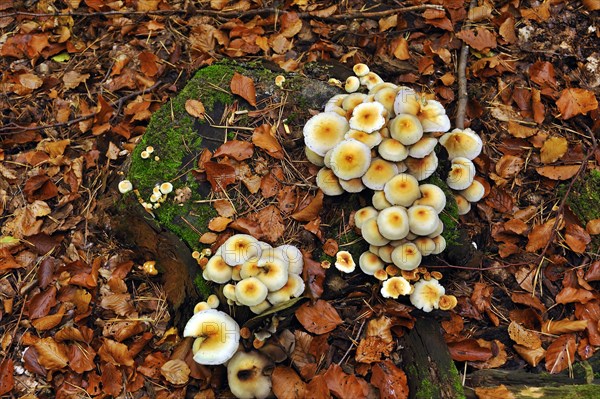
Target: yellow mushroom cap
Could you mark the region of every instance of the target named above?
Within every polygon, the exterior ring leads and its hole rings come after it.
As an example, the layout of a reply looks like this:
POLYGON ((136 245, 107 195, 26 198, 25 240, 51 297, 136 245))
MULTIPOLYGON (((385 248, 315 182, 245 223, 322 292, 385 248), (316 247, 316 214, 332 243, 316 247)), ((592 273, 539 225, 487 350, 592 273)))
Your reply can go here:
POLYGON ((132 183, 128 180, 121 180, 118 185, 118 189, 121 194, 124 194, 132 190, 134 188, 133 187, 132 183))
POLYGON ((382 210, 391 206, 393 205, 386 199, 384 191, 378 191, 376 190, 373 195, 372 200, 373 207, 377 210, 382 210))
POLYGON ((370 72, 370 70, 368 66, 366 64, 362 63, 358 63, 353 66, 353 71, 357 77, 360 77, 364 76, 370 72))
POLYGON ((260 273, 260 269, 258 265, 258 260, 260 259, 256 257, 248 260, 241 265, 240 271, 240 275, 241 279, 243 279, 256 276, 260 273))
POLYGON ((193 311, 195 313, 197 313, 201 311, 207 310, 213 308, 205 301, 201 301, 196 304, 193 311))
POLYGON ((415 244, 411 242, 408 242, 403 244, 396 247, 392 253, 392 260, 395 266, 396 266, 402 270, 414 270, 421 264, 422 256, 415 244))
POLYGON ((213 294, 209 296, 206 301, 207 305, 211 308, 214 309, 218 308, 218 307, 220 303, 219 298, 215 295, 213 294))
POLYGON ((422 127, 424 132, 445 132, 449 130, 451 126, 450 121, 442 104, 435 100, 427 100, 425 104, 421 104, 419 112, 417 116, 421 122, 422 127))
POLYGON ((383 261, 386 263, 391 263, 393 262, 391 256, 392 253, 395 248, 395 247, 389 244, 378 248, 377 254, 381 259, 383 261))
POLYGON ((445 293, 445 288, 439 284, 438 280, 434 279, 429 280, 420 280, 414 284, 414 289, 410 296, 410 300, 413 305, 419 309, 423 310, 425 312, 431 312, 434 308, 439 309, 439 302, 441 298, 445 293))
POLYGON ((433 239, 435 246, 435 250, 431 254, 435 255, 439 254, 445 250, 446 246, 446 241, 444 237, 441 235, 437 235, 439 236, 433 237, 433 239))
POLYGON ((466 200, 463 196, 459 194, 455 194, 455 200, 457 204, 458 210, 458 214, 460 215, 464 215, 468 213, 471 209, 471 203, 466 200))
POLYGON ((267 372, 271 367, 271 363, 267 357, 256 351, 248 352, 239 351, 231 359, 227 365, 227 378, 229 387, 231 391, 236 398, 251 399, 265 399, 271 395, 272 380, 270 376, 267 372))
POLYGON ((389 87, 383 87, 379 88, 378 84, 374 89, 378 89, 374 94, 374 100, 382 104, 387 111, 390 116, 394 111, 394 104, 395 100, 398 90, 397 88, 389 87))
POLYGON ((391 298, 396 299, 400 296, 407 295, 410 293, 412 287, 408 281, 404 278, 400 276, 390 278, 383 283, 380 292, 384 298, 391 298))
POLYGON ((457 298, 453 295, 443 295, 440 297, 439 304, 439 309, 442 310, 447 311, 445 310, 450 310, 457 306, 457 298))
POLYGON ((304 263, 302 253, 296 246, 286 244, 278 246, 279 247, 275 248, 276 254, 288 264, 288 273, 295 274, 301 274, 302 272, 304 263))
POLYGON ((223 295, 224 295, 226 299, 230 300, 235 301, 237 300, 235 292, 235 285, 229 283, 223 286, 223 295))
POLYGON ((355 178, 353 179, 347 180, 339 179, 339 183, 342 188, 347 192, 352 193, 358 193, 362 191, 366 188, 361 178, 355 178))
POLYGON ((341 142, 332 149, 330 161, 331 168, 336 176, 341 179, 348 180, 360 177, 365 174, 371 162, 371 153, 369 148, 363 143, 353 139, 348 139, 341 142))
POLYGON ((483 197, 485 193, 485 189, 482 183, 477 180, 473 180, 472 184, 464 190, 460 191, 460 195, 464 197, 468 201, 471 203, 480 201, 483 197))
POLYGON ((409 156, 413 158, 423 158, 431 153, 434 149, 437 144, 438 140, 433 137, 422 137, 419 141, 414 144, 410 146, 409 152, 409 156))
POLYGON ((370 189, 375 190, 382 190, 387 182, 392 178, 397 175, 398 171, 397 165, 393 163, 380 158, 376 158, 372 160, 370 165, 366 172, 361 178, 364 185, 370 189))
POLYGON ((377 270, 383 270, 385 266, 384 262, 376 255, 370 252, 371 251, 367 251, 362 253, 359 259, 359 266, 362 271, 368 275, 374 275, 377 270))
POLYGON ((347 251, 339 251, 336 255, 335 267, 339 270, 345 273, 350 273, 354 271, 356 266, 351 254, 347 251))
POLYGON ((419 250, 420 253, 421 251, 422 256, 428 256, 432 254, 435 250, 436 246, 434 241, 432 238, 426 237, 418 237, 413 241, 419 250))
POLYGON ((343 115, 345 115, 345 111, 341 108, 342 104, 343 101, 348 94, 339 94, 335 95, 327 101, 324 108, 324 112, 334 112, 338 109, 341 109, 343 111, 343 115))
POLYGON ((269 309, 272 305, 268 300, 264 300, 264 301, 257 305, 248 307, 252 313, 256 314, 260 314, 269 309))
POLYGON ((406 207, 408 207, 412 205, 414 201, 420 197, 419 185, 416 178, 408 174, 400 173, 388 181, 384 187, 385 198, 393 205, 400 205, 406 207))
POLYGON ((356 93, 348 94, 344 99, 341 106, 343 110, 349 113, 352 113, 355 107, 362 103, 366 99, 367 95, 363 93, 354 92, 356 93))
POLYGON ((452 160, 451 168, 447 177, 446 182, 451 189, 458 190, 463 190, 469 187, 473 183, 476 171, 474 165, 471 161, 466 158, 459 157, 452 160))
POLYGON ((403 86, 398 89, 394 104, 394 110, 396 114, 410 114, 415 116, 419 113, 420 107, 420 100, 416 93, 413 89, 403 86))
POLYGON ((241 269, 242 265, 237 265, 233 267, 232 268, 232 278, 230 278, 234 281, 239 281, 242 279, 241 274, 241 269))
POLYGON ((428 178, 434 173, 438 166, 438 159, 435 152, 431 152, 431 153, 423 158, 413 158, 409 157, 403 162, 407 165, 409 173, 414 176, 420 181, 428 178))
POLYGON ((354 222, 356 227, 360 229, 362 228, 363 223, 367 220, 378 216, 378 211, 373 207, 367 206, 369 207, 364 207, 355 212, 354 217, 354 222))
POLYGON ((214 309, 208 309, 195 313, 187 323, 184 329, 183 337, 197 337, 196 342, 194 344, 196 351, 193 358, 197 363, 207 365, 213 365, 222 364, 228 361, 234 354, 239 346, 240 334, 240 329, 235 320, 225 313, 214 309))
POLYGON ((267 287, 268 291, 273 292, 283 287, 286 283, 288 279, 288 263, 278 257, 272 257, 271 259, 267 258, 262 258, 258 260, 259 274, 255 276, 267 287))
POLYGON ((334 112, 323 112, 311 117, 304 126, 303 131, 304 139, 306 146, 310 148, 316 155, 324 156, 327 151, 331 149, 343 140, 344 135, 349 129, 348 121, 342 116, 334 112))
POLYGON ((425 205, 430 206, 434 208, 438 214, 442 212, 446 205, 446 196, 441 188, 433 184, 423 184, 418 187, 421 193, 421 198, 415 201, 414 205, 425 205))
POLYGON ((260 257, 262 250, 257 239, 247 234, 235 234, 226 240, 219 249, 224 261, 231 266, 241 265, 251 258, 256 258, 260 257))
POLYGON ((385 138, 378 146, 377 150, 379 154, 383 159, 394 162, 404 161, 409 155, 409 149, 403 144, 399 141, 395 139, 391 138, 385 138))
POLYGON ((161 184, 159 188, 161 193, 164 194, 168 194, 172 192, 173 191, 173 187, 172 183, 168 182, 165 182, 161 184))
POLYGON ((361 85, 366 86, 368 90, 370 90, 377 85, 384 82, 382 78, 377 74, 374 72, 368 72, 367 74, 360 77, 360 79, 361 85))
POLYGON ((321 168, 317 174, 316 179, 317 186, 322 190, 324 194, 330 196, 334 196, 341 195, 344 191, 339 182, 339 179, 331 169, 323 167, 325 168, 321 168))
POLYGON ((351 76, 346 79, 345 83, 344 88, 348 93, 352 93, 357 91, 360 87, 360 81, 358 77, 354 76, 351 76))
POLYGON ((369 89, 369 93, 370 95, 374 95, 378 93, 381 90, 389 88, 393 89, 398 92, 398 86, 390 82, 382 82, 369 89))
POLYGON ((286 283, 283 287, 276 291, 271 292, 267 295, 267 299, 271 304, 276 305, 288 301, 292 298, 300 297, 303 293, 305 288, 305 283, 299 275, 295 274, 289 274, 288 279, 286 283))
MULTIPOLYGON (((442 221, 440 219, 438 225, 436 228, 432 233, 426 237, 433 238, 441 234, 444 230, 444 225, 442 221)), ((439 216, 438 217, 439 219, 439 216)))
POLYGON ((409 221, 410 231, 416 235, 425 236, 429 235, 437 229, 439 221, 438 215, 435 209, 426 205, 414 205, 409 208, 407 212, 409 221))
POLYGON ((379 231, 383 237, 389 240, 397 240, 405 238, 409 231, 409 218, 405 209, 399 206, 394 206, 381 210, 377 218, 377 223, 379 231))
POLYGON ((440 137, 440 144, 446 148, 450 160, 459 157, 463 157, 473 161, 482 151, 483 143, 479 135, 469 128, 463 130, 455 129, 450 132, 445 134, 440 137))
POLYGON ((363 143, 371 149, 379 145, 383 139, 383 138, 380 132, 367 133, 363 131, 355 130, 351 129, 345 134, 344 139, 354 139, 363 143))
POLYGON ((423 136, 424 131, 420 121, 415 115, 409 114, 399 114, 389 122, 388 128, 389 128, 391 137, 399 141, 405 145, 411 145, 417 143, 423 136))
POLYGON ((317 166, 324 166, 324 157, 319 155, 310 149, 309 147, 305 146, 305 155, 308 161, 317 166))
POLYGON ((210 258, 207 263, 204 270, 204 274, 208 280, 213 281, 219 284, 227 283, 231 280, 232 274, 232 268, 225 261, 222 256, 216 255, 210 258))
POLYGON ((387 271, 384 269, 380 269, 376 271, 375 272, 373 275, 375 278, 381 281, 383 281, 387 280, 389 276, 388 275, 387 271))
POLYGON ((383 236, 379 230, 377 222, 378 218, 374 217, 363 222, 361 229, 361 235, 369 244, 377 246, 382 246, 387 244, 390 240, 383 236))
POLYGON ((265 300, 268 294, 268 290, 265 284, 263 284, 257 277, 249 277, 238 282, 235 287, 236 300, 243 305, 249 306, 253 306, 257 305, 265 300))
POLYGON ((352 112, 352 115, 349 121, 350 128, 356 130, 363 131, 367 133, 371 133, 378 130, 383 127, 386 121, 384 115, 383 116, 385 109, 381 103, 377 102, 363 102, 355 107, 352 112))

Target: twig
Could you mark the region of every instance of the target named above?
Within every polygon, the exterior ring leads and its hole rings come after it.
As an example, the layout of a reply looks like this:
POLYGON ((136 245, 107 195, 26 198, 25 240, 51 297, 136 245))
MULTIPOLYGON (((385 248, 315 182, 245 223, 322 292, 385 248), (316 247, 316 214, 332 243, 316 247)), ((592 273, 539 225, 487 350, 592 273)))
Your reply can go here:
MULTIPOLYGON (((65 16, 78 17, 114 16, 133 15, 150 15, 165 16, 186 14, 189 10, 160 10, 146 11, 119 10, 115 11, 83 12, 51 13, 36 13, 20 11, 16 11, 11 13, 0 14, 0 17, 28 16, 33 17, 61 17, 65 16)), ((354 12, 343 14, 332 15, 328 17, 320 17, 316 14, 319 10, 308 12, 303 12, 297 13, 299 18, 308 18, 326 20, 342 20, 364 18, 376 18, 396 14, 428 9, 443 10, 443 6, 428 4, 419 5, 371 12, 354 12)), ((237 11, 224 11, 200 9, 193 11, 194 15, 212 16, 218 18, 241 18, 259 15, 278 14, 284 13, 287 11, 272 7, 254 9, 241 13, 237 11)))
MULTIPOLYGON (((463 41, 460 54, 457 74, 458 76, 458 98, 455 124, 457 129, 464 129, 465 125, 465 118, 468 99, 466 69, 469 52, 470 49, 468 44, 463 41)), ((471 10, 477 5, 477 0, 471 0, 468 13, 467 15, 471 15, 471 10)))

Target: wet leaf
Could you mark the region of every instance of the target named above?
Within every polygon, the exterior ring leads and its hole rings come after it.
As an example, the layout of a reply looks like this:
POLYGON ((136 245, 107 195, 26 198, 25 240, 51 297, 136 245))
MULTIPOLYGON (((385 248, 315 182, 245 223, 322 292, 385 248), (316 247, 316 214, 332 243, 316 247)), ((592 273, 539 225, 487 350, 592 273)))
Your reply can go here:
POLYGON ((159 67, 158 63, 159 59, 154 53, 145 51, 138 54, 138 59, 140 63, 140 69, 146 76, 150 77, 154 77, 159 71, 159 67))
POLYGON ((273 371, 271 376, 273 387, 273 393, 277 398, 296 399, 301 399, 305 398, 307 394, 306 389, 306 384, 291 367, 277 366, 273 371))
POLYGON ((486 361, 492 357, 492 351, 488 348, 483 347, 474 339, 465 339, 465 340, 449 343, 448 346, 453 360, 458 361, 486 361))
POLYGON ((33 202, 36 200, 40 200, 42 201, 53 198, 58 195, 58 188, 47 175, 39 175, 30 177, 25 184, 23 191, 27 196, 29 202, 33 202))
POLYGON ((306 303, 296 310, 295 314, 297 318, 306 330, 317 335, 323 334, 334 330, 337 326, 342 324, 343 322, 338 313, 335 309, 329 302, 319 299, 314 304, 306 303))
POLYGON ((0 363, 0 396, 8 393, 13 390, 14 384, 14 364, 12 359, 5 357, 0 363))
POLYGON ((239 232, 252 235, 254 237, 262 237, 263 232, 258 222, 255 221, 248 218, 239 218, 229 224, 229 227, 239 232))
POLYGON ((234 140, 230 140, 219 147, 214 153, 214 157, 228 156, 238 161, 240 161, 251 158, 254 152, 254 145, 246 141, 234 140))
POLYGON ((252 143, 258 147, 264 150, 271 156, 275 158, 280 160, 284 158, 284 151, 276 137, 274 135, 274 130, 271 125, 264 124, 254 129, 252 136, 252 143))
POLYGON ((556 136, 550 138, 545 141, 541 149, 541 159, 542 163, 551 163, 555 162, 561 158, 567 152, 568 146, 567 140, 563 137, 556 136))
POLYGON ((580 114, 585 114, 590 111, 594 110, 598 108, 598 103, 596 98, 594 92, 579 88, 567 88, 562 91, 559 99, 557 100, 556 104, 561 114, 561 118, 566 120, 580 114))
POLYGON ((564 165, 560 166, 545 166, 536 168, 536 171, 541 175, 550 179, 555 180, 567 180, 574 176, 578 172, 581 167, 580 165, 564 165))
POLYGON ((188 113, 192 116, 199 118, 200 120, 204 120, 205 114, 205 108, 202 102, 198 100, 192 99, 188 99, 185 103, 185 108, 188 113))
POLYGON ((57 342, 51 336, 46 338, 43 338, 36 342, 33 346, 38 354, 38 361, 40 365, 49 370, 59 370, 67 366, 68 362, 67 350, 65 345, 57 342))
POLYGON ((478 26, 476 30, 463 30, 456 34, 457 37, 462 40, 470 46, 479 51, 483 53, 486 53, 497 46, 495 33, 486 29, 478 26))
POLYGON ((380 399, 407 399, 409 391, 406 374, 390 360, 386 360, 373 366, 372 371, 371 383, 380 390, 380 399))
POLYGON ((565 287, 557 294, 555 299, 556 303, 565 304, 569 303, 578 302, 584 304, 596 298, 596 296, 591 292, 587 290, 579 288, 569 287, 565 287))
POLYGON ((508 332, 510 337, 516 344, 521 345, 527 348, 532 349, 536 349, 541 347, 541 340, 535 332, 527 330, 517 323, 512 320, 508 327, 508 332))
POLYGON ((546 362, 545 367, 547 371, 553 374, 559 373, 574 363, 576 351, 576 339, 574 334, 564 334, 556 339, 547 349, 545 359, 546 362))
POLYGON ((29 317, 33 319, 39 318, 45 316, 49 313, 50 309, 56 305, 56 296, 57 292, 56 287, 52 286, 46 290, 40 292, 33 296, 28 303, 28 307, 29 317))
POLYGON ((166 380, 172 384, 177 385, 181 385, 185 384, 189 381, 190 369, 184 361, 179 359, 174 359, 168 361, 161 366, 160 370, 161 374, 166 380))
POLYGON ((236 72, 233 76, 231 81, 230 86, 232 93, 240 96, 248 102, 251 106, 256 106, 256 94, 254 82, 251 78, 244 76, 236 72))
POLYGON ((307 393, 306 399, 327 399, 331 398, 330 390, 327 385, 326 377, 322 373, 313 377, 307 385, 306 389, 307 393))
POLYGON ((336 397, 340 399, 349 399, 366 398, 368 394, 368 387, 365 381, 361 378, 359 378, 354 375, 349 375, 344 372, 340 366, 335 363, 332 363, 324 374, 324 377, 327 383, 327 386, 336 397))

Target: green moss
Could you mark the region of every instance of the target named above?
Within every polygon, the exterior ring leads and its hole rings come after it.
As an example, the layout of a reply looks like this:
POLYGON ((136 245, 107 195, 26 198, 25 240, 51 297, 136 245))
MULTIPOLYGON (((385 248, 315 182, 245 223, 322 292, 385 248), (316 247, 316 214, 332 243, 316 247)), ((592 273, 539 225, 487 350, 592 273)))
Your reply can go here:
POLYGON ((439 216, 444 225, 444 230, 442 234, 446 241, 448 246, 455 245, 457 244, 459 235, 458 228, 459 215, 458 214, 458 207, 454 198, 454 194, 444 181, 440 178, 434 175, 427 179, 427 183, 436 185, 436 186, 440 187, 446 196, 446 206, 439 216))
POLYGON ((451 366, 448 372, 449 377, 453 383, 454 393, 459 396, 456 396, 456 399, 465 399, 466 397, 464 393, 464 388, 461 382, 462 379, 458 371, 454 362, 452 362, 451 366))
MULTIPOLYGON (((567 204, 584 226, 591 220, 600 218, 600 207, 597 206, 600 202, 600 171, 596 170, 591 170, 586 177, 581 179, 574 184, 567 198, 567 204)), ((591 251, 596 253, 600 247, 600 236, 596 235, 592 236, 591 251)), ((567 185, 562 185, 559 190, 559 194, 564 195, 567 189, 567 185)))
POLYGON ((199 274, 195 277, 194 282, 194 284, 200 293, 202 297, 203 300, 205 300, 213 293, 212 289, 206 281, 202 278, 201 274, 199 274))

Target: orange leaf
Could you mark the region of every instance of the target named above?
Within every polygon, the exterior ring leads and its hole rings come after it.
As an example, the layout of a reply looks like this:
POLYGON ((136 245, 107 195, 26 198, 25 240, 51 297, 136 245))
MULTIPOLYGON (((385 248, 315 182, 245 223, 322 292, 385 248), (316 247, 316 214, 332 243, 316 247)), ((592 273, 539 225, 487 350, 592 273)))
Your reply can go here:
POLYGON ((306 303, 296 310, 295 314, 297 318, 307 331, 320 335, 334 330, 339 325, 343 323, 343 321, 333 306, 329 302, 319 299, 314 304, 306 303))
POLYGON ((599 235, 600 233, 600 219, 595 219, 588 221, 586 225, 586 231, 591 235, 599 235))
POLYGON ((372 384, 380 390, 380 399, 403 399, 408 398, 409 389, 408 387, 406 374, 390 360, 386 360, 375 365, 372 369, 371 385, 372 384))
POLYGON ((550 238, 554 224, 555 224, 556 218, 552 218, 544 223, 543 224, 534 226, 528 236, 528 242, 526 247, 526 251, 533 252, 545 247, 547 243, 550 238))
POLYGON ((282 169, 279 167, 275 167, 268 172, 261 180, 261 185, 260 187, 262 196, 266 198, 270 198, 278 194, 281 188, 281 184, 278 180, 283 181, 284 177, 282 169))
POLYGON ((312 259, 310 254, 303 252, 303 258, 304 264, 303 275, 304 273, 303 279, 308 282, 308 287, 311 294, 313 298, 319 298, 323 292, 323 285, 325 278, 325 270, 321 267, 320 262, 316 261, 312 259))
POLYGON ((284 158, 284 153, 282 148, 276 137, 273 134, 271 125, 264 124, 254 129, 252 137, 252 143, 258 147, 266 151, 271 156, 275 158, 280 160, 284 158))
POLYGON ((235 183, 236 177, 235 170, 232 166, 222 163, 208 161, 204 163, 204 167, 206 171, 207 180, 210 182, 213 191, 217 192, 223 190, 230 184, 235 183))
POLYGON ((553 65, 549 62, 545 61, 538 61, 530 66, 529 71, 529 75, 531 80, 541 86, 555 86, 556 82, 555 73, 553 65))
POLYGON ((280 34, 287 38, 291 38, 301 31, 302 27, 302 21, 296 12, 291 11, 283 13, 282 14, 279 19, 281 26, 280 30, 280 34))
POLYGON ((518 293, 514 292, 511 294, 511 298, 514 303, 530 306, 538 310, 543 313, 546 313, 546 308, 539 298, 529 293, 518 293))
POLYGON ((148 52, 141 52, 138 56, 140 63, 140 69, 146 76, 151 77, 155 76, 159 70, 158 63, 159 58, 154 53, 148 52))
POLYGON ((209 221, 208 226, 209 229, 216 232, 223 232, 232 221, 232 219, 224 217, 219 217, 214 218, 209 221))
POLYGON ((556 104, 561 114, 561 119, 569 119, 580 114, 585 114, 589 111, 594 110, 598 108, 598 103, 596 98, 594 92, 579 88, 570 88, 562 90, 560 98, 557 100, 556 104))
POLYGON ((67 366, 68 362, 68 359, 65 345, 58 343, 51 337, 43 338, 36 342, 33 346, 36 350, 38 354, 38 360, 39 364, 49 370, 59 370, 67 366))
POLYGON ((476 387, 475 390, 478 399, 515 399, 515 397, 502 383, 500 386, 494 387, 476 387))
POLYGON ((535 349, 531 349, 521 345, 516 344, 512 346, 518 354, 529 364, 534 367, 545 357, 546 352, 544 348, 540 347, 535 349))
POLYGON ((94 360, 96 353, 92 347, 88 345, 70 344, 68 350, 69 367, 78 374, 95 369, 96 365, 94 360))
POLYGON ((205 112, 205 108, 202 102, 198 100, 191 99, 187 99, 185 103, 185 108, 188 113, 192 116, 196 117, 202 120, 204 120, 205 112))
POLYGON ((313 377, 307 385, 306 389, 307 393, 306 399, 327 399, 331 398, 330 391, 327 385, 326 377, 322 373, 313 377))
POLYGON ((213 201, 213 206, 219 215, 222 217, 228 218, 232 216, 236 213, 235 209, 229 200, 223 199, 219 199, 214 202, 213 201))
POLYGON ((214 153, 214 157, 227 156, 233 158, 238 161, 241 161, 252 157, 254 150, 254 144, 245 141, 235 140, 230 140, 219 147, 214 153))
POLYGON ((559 334, 576 332, 585 330, 588 325, 588 320, 574 320, 564 319, 562 320, 549 320, 543 323, 542 328, 542 333, 553 334, 558 335, 559 334))
POLYGON ((589 11, 593 11, 600 10, 600 2, 599 2, 596 0, 583 0, 583 4, 589 11))
POLYGON ((191 370, 183 360, 179 359, 174 359, 168 361, 163 364, 160 370, 162 375, 164 376, 166 380, 175 385, 187 384, 191 370))
POLYGON ((587 244, 591 243, 591 237, 580 225, 568 223, 566 228, 565 237, 565 241, 573 251, 580 254, 584 252, 586 248, 587 244))
POLYGON ((537 167, 536 170, 539 174, 550 179, 555 180, 567 180, 573 177, 580 169, 580 165, 563 165, 561 166, 549 166, 537 167))
POLYGON ((14 385, 14 364, 12 359, 5 357, 0 363, 0 395, 3 395, 13 390, 14 385))
POLYGON ((329 389, 338 399, 346 399, 367 398, 369 391, 367 383, 361 378, 359 378, 354 375, 349 375, 344 372, 340 366, 335 363, 332 363, 324 375, 329 389))
POLYGON ((452 359, 456 361, 486 361, 493 356, 491 349, 480 346, 478 342, 474 339, 466 339, 461 341, 449 343, 448 345, 452 359))
POLYGON ((115 397, 119 396, 123 388, 123 381, 122 372, 114 365, 110 363, 106 363, 101 365, 101 369, 102 373, 101 378, 104 393, 107 393, 115 397))
POLYGON ((482 27, 478 27, 476 31, 472 30, 463 30, 459 32, 456 36, 475 49, 483 53, 486 53, 497 46, 495 33, 486 29, 482 27))
POLYGON ((269 205, 261 210, 255 215, 258 222, 263 233, 262 238, 266 239, 266 241, 273 243, 280 239, 285 230, 285 227, 281 213, 275 205, 269 205))
POLYGON ((558 373, 573 364, 576 351, 576 340, 574 334, 565 334, 556 339, 547 349, 545 358, 546 362, 546 370, 554 374, 558 373))
POLYGON ((311 202, 307 206, 291 215, 293 219, 302 222, 308 222, 318 217, 323 205, 323 200, 324 196, 323 191, 319 190, 311 202))
POLYGON ((510 337, 516 344, 521 345, 527 348, 534 349, 540 348, 542 343, 538 335, 534 332, 527 330, 517 323, 512 320, 508 328, 508 332, 510 337))
POLYGON ((410 59, 409 47, 406 39, 399 36, 392 41, 391 45, 392 51, 395 57, 400 60, 406 60, 410 59))
POLYGON ((244 76, 236 72, 233 76, 231 81, 230 86, 232 93, 241 96, 245 100, 251 105, 255 107, 256 105, 256 94, 254 82, 251 78, 244 76))
POLYGON ((295 371, 289 367, 281 366, 277 366, 273 371, 271 376, 274 394, 277 398, 296 399, 304 399, 306 396, 306 383, 304 383, 295 371))
POLYGON ((555 136, 547 139, 544 143, 541 149, 540 157, 542 163, 551 163, 555 162, 561 158, 566 153, 568 148, 568 144, 567 140, 563 137, 555 136))
POLYGON ((229 227, 237 231, 257 237, 257 238, 262 236, 263 232, 259 224, 255 221, 248 218, 239 218, 230 224, 229 227))
POLYGON ((527 127, 519 124, 511 120, 508 123, 508 130, 511 135, 518 138, 526 138, 534 135, 538 133, 538 129, 527 127))
POLYGON ((569 287, 565 287, 557 294, 555 299, 556 303, 565 304, 569 303, 578 302, 584 304, 594 299, 595 299, 595 295, 591 292, 587 290, 579 288, 569 287))
POLYGON ((119 366, 123 365, 128 367, 133 366, 134 362, 132 356, 129 354, 127 345, 108 339, 104 339, 103 344, 99 347, 98 353, 101 359, 107 362, 114 364, 115 366, 119 366))
POLYGON ((332 256, 332 257, 336 255, 338 251, 338 244, 334 239, 330 238, 328 239, 327 239, 323 246, 323 250, 327 255, 332 256))

